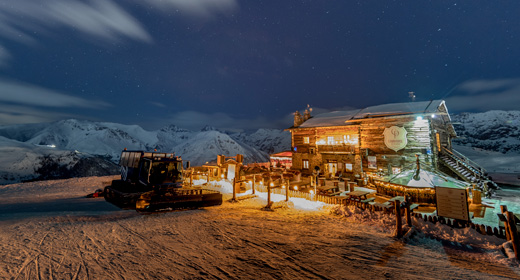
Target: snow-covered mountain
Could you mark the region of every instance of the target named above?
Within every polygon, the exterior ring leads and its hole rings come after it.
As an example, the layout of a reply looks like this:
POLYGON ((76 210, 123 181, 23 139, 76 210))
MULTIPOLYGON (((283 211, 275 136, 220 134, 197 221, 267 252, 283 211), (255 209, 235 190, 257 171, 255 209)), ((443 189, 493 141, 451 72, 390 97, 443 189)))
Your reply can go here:
POLYGON ((116 173, 119 168, 116 164, 103 158, 75 151, 62 150, 47 146, 39 146, 10 139, 0 136, 0 184, 6 184, 24 181, 75 177, 96 176, 116 173))
MULTIPOLYGON (((85 167, 85 163, 97 161, 98 165, 105 166, 111 164, 103 161, 109 158, 113 163, 118 161, 122 149, 126 148, 130 150, 156 150, 166 152, 174 152, 185 160, 189 160, 192 165, 201 165, 209 161, 214 161, 219 154, 230 156, 243 153, 245 163, 267 161, 269 154, 290 149, 290 133, 278 130, 261 129, 253 133, 228 134, 208 126, 199 131, 190 131, 173 125, 167 126, 155 131, 147 131, 137 125, 125 125, 121 124, 70 119, 47 124, 35 124, 4 126, 0 126, 0 148, 11 151, 10 156, 2 155, 2 161, 0 165, 0 177, 7 177, 1 183, 42 178, 43 174, 36 174, 36 171, 46 170, 50 172, 74 174, 74 167, 79 161, 85 167), (10 164, 13 160, 18 161, 25 157, 32 158, 21 166, 10 164)), ((88 167, 83 171, 88 173, 88 167)))
POLYGON ((240 142, 246 144, 259 150, 270 154, 280 152, 286 150, 290 150, 291 146, 291 136, 290 132, 282 130, 272 129, 260 129, 252 133, 242 133, 232 134, 231 137, 240 142))
POLYGON ((194 165, 201 165, 209 161, 214 161, 218 155, 234 156, 237 154, 243 154, 245 163, 258 162, 263 162, 268 161, 269 154, 254 147, 252 147, 243 143, 239 143, 228 135, 214 130, 206 130, 194 134, 190 139, 176 146, 175 149, 176 154, 181 155, 183 159, 189 160, 194 165))
POLYGON ((494 111, 496 110, 482 113, 463 113, 456 115, 452 115, 452 119, 458 138, 454 140, 454 144, 473 147, 491 151, 500 152, 504 154, 509 153, 520 153, 520 111, 494 111))

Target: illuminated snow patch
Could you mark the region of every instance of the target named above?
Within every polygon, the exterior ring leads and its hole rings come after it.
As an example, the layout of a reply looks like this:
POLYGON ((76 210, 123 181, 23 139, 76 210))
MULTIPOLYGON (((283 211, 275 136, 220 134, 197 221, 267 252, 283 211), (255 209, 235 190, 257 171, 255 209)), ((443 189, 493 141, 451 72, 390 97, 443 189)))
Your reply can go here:
MULTIPOLYGON (((221 180, 215 181, 217 180, 213 180, 209 182, 209 186, 217 187, 221 193, 232 193, 233 191, 232 184, 233 183, 227 180, 221 180)), ((194 180, 193 183, 194 186, 203 187, 208 184, 206 179, 197 179, 199 180, 194 180)))
MULTIPOLYGON (((316 211, 322 209, 322 208, 328 204, 326 204, 322 202, 316 201, 310 201, 302 198, 290 197, 289 196, 289 201, 293 203, 295 209, 307 210, 312 211, 316 211)), ((276 202, 285 201, 286 197, 285 195, 275 194, 271 194, 271 200, 272 202, 276 202)), ((256 192, 259 198, 263 199, 263 200, 267 201, 267 193, 265 192, 256 192)))
MULTIPOLYGON (((311 201, 303 198, 289 197, 289 201, 293 204, 295 209, 314 211, 320 210, 328 204, 322 202, 316 201, 311 201)), ((232 182, 225 180, 219 180, 217 181, 210 181, 209 185, 217 188, 221 193, 225 194, 225 193, 229 194, 233 193, 232 182)), ((271 201, 275 203, 285 201, 286 196, 282 194, 275 194, 271 193, 271 201)), ((194 180, 193 183, 194 186, 203 186, 208 183, 204 178, 199 180, 194 180)), ((262 192, 256 191, 255 194, 261 199, 267 201, 267 192, 262 192)), ((243 193, 236 193, 237 197, 253 194, 249 184, 249 188, 243 193)))

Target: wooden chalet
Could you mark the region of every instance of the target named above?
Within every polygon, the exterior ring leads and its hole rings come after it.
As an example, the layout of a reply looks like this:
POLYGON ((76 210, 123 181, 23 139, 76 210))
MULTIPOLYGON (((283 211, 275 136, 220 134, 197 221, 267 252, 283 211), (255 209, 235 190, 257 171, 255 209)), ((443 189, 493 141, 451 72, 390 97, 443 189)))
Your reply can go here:
POLYGON ((456 135, 445 103, 442 99, 432 101, 386 104, 349 111, 336 111, 311 117, 308 109, 302 116, 299 112, 295 112, 294 125, 288 129, 292 136, 292 168, 301 171, 303 175, 315 175, 319 169, 319 175, 327 178, 340 176, 349 181, 365 178, 364 174, 377 174, 383 176, 388 176, 415 169, 419 159, 425 169, 447 171, 468 182, 473 182, 484 175, 480 167, 471 166, 461 170, 456 169, 460 165, 471 163, 467 158, 453 151, 451 142, 456 135), (452 159, 455 163, 453 169, 449 163, 452 159))

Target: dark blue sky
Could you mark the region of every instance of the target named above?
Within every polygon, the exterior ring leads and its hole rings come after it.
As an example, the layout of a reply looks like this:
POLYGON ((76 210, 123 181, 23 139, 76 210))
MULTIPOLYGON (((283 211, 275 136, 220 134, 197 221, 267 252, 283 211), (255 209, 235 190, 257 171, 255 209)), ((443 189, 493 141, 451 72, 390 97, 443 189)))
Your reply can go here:
POLYGON ((45 122, 68 118, 74 118, 142 125, 145 129, 154 129, 170 123, 190 129, 200 129, 206 124, 225 129, 285 128, 292 125, 292 112, 303 109, 309 104, 318 111, 408 101, 408 91, 414 91, 418 100, 445 99, 450 112, 520 109, 520 1, 502 1, 498 4, 490 1, 306 1, 174 0, 88 0, 0 0, 0 124, 45 122))

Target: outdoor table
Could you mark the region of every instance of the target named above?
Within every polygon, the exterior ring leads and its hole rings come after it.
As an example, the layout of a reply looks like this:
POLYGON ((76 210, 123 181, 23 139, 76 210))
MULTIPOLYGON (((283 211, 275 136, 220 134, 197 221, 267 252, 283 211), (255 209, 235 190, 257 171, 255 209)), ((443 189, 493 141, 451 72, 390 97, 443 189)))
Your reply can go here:
POLYGON ((371 193, 367 191, 363 191, 359 190, 360 191, 353 191, 349 193, 347 193, 347 197, 348 195, 350 199, 355 201, 359 201, 367 199, 367 195, 371 193))
POLYGON ((387 201, 391 203, 394 201, 404 202, 405 199, 404 196, 396 196, 392 198, 387 201))
POLYGON ((319 190, 323 193, 327 195, 334 193, 339 192, 339 187, 337 186, 330 186, 332 187, 319 188, 319 190))

